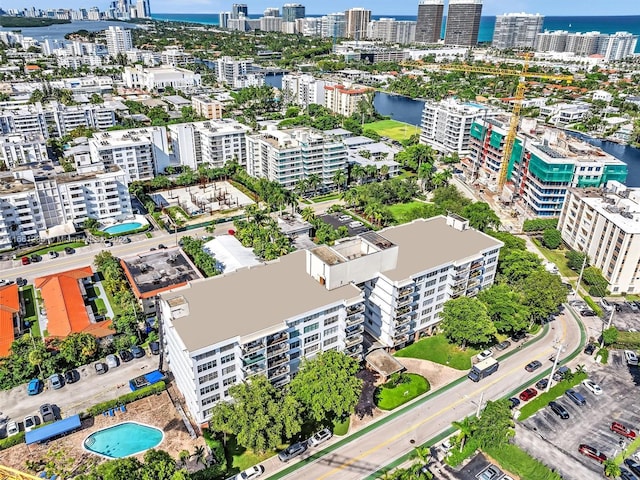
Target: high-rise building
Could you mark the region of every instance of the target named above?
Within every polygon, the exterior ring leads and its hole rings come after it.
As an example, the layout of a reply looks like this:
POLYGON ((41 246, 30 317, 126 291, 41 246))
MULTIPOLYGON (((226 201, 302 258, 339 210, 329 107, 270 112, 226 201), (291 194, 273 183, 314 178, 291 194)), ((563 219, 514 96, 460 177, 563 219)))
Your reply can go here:
POLYGON ((265 16, 260 19, 260 30, 266 32, 282 32, 282 18, 278 16, 265 16))
POLYGON ((415 38, 416 42, 432 43, 436 43, 440 40, 441 36, 444 7, 444 0, 420 0, 418 8, 418 13, 415 38))
POLYGON ((410 21, 398 21, 394 18, 380 18, 369 23, 367 38, 390 43, 397 43, 406 44, 415 42, 416 30, 416 22, 410 21))
POLYGON ((119 27, 110 26, 105 32, 107 47, 109 54, 114 57, 119 53, 123 53, 134 48, 130 29, 119 27))
POLYGON ((280 12, 279 8, 275 7, 269 7, 264 10, 263 15, 265 17, 280 17, 280 12))
POLYGON ((349 38, 360 39, 366 37, 368 26, 371 20, 371 11, 363 8, 353 8, 345 11, 346 31, 346 37, 349 38))
POLYGON ((136 8, 136 14, 137 18, 150 18, 151 14, 149 0, 137 0, 135 10, 136 8))
POLYGON ((617 32, 609 37, 606 43, 606 48, 604 48, 602 53, 605 57, 605 61, 611 61, 620 60, 634 55, 635 50, 638 40, 638 36, 627 32, 617 32))
POLYGON ((530 49, 535 47, 537 34, 542 30, 544 16, 537 14, 515 13, 507 13, 496 17, 492 46, 497 49, 525 48, 530 49))
POLYGON ((476 46, 478 42, 478 37, 482 6, 482 0, 450 0, 447 15, 444 45, 476 46))
POLYGON ((322 17, 321 22, 321 36, 324 38, 346 38, 346 27, 345 12, 339 12, 337 13, 332 13, 322 17))
POLYGON ((232 7, 232 19, 236 19, 240 18, 241 13, 244 17, 248 17, 248 8, 247 4, 233 4, 232 7))
POLYGON ((228 22, 232 17, 232 13, 230 12, 220 12, 219 15, 219 26, 222 28, 228 28, 228 22))
POLYGON ((306 14, 305 7, 304 5, 296 3, 285 4, 282 8, 282 12, 283 22, 294 22, 300 18, 304 18, 306 14))

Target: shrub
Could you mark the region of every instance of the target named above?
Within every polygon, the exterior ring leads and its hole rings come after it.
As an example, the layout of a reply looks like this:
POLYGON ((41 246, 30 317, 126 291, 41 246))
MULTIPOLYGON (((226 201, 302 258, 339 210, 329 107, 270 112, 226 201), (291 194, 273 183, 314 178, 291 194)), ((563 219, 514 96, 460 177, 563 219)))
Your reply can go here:
MULTIPOLYGON (((582 266, 586 257, 586 254, 580 252, 574 251, 569 251, 564 254, 567 260, 567 266, 574 271, 579 272, 582 268, 582 266)), ((587 262, 588 265, 588 259, 587 262)))
POLYGON ((115 399, 97 404, 91 407, 87 410, 86 414, 93 417, 98 415, 112 408, 129 403, 161 392, 166 389, 166 383, 163 381, 157 383, 123 395, 115 399))
POLYGON ((411 378, 407 375, 400 373, 393 373, 390 378, 383 386, 385 388, 394 388, 402 384, 411 382, 411 378))
POLYGON ((220 473, 225 473, 227 470, 227 462, 225 454, 225 449, 223 443, 219 440, 215 438, 210 430, 206 429, 203 432, 203 436, 207 445, 211 451, 214 460, 213 461, 216 467, 220 469, 220 473))
POLYGON ((608 362, 608 358, 609 352, 607 348, 602 348, 596 353, 596 357, 600 356, 601 360, 599 361, 603 364, 607 364, 608 362))
POLYGON ((619 331, 616 339, 612 342, 616 348, 623 349, 636 350, 640 350, 640 332, 619 331))
POLYGON ((543 239, 542 239, 544 246, 550 249, 557 249, 561 245, 562 241, 561 235, 559 231, 553 227, 549 229, 545 229, 543 235, 543 239))
POLYGON ((519 420, 522 421, 529 417, 539 410, 547 405, 549 401, 554 400, 563 394, 569 389, 577 385, 587 378, 587 374, 583 372, 575 373, 571 378, 565 379, 555 385, 547 392, 540 394, 521 408, 519 420))
POLYGON ((17 434, 13 436, 0 440, 0 450, 8 449, 25 441, 25 433, 26 432, 22 431, 17 434))
POLYGON ((588 267, 584 269, 583 276, 583 280, 585 284, 589 286, 589 294, 595 296, 604 296, 607 294, 607 290, 608 282, 603 276, 601 272, 598 268, 594 267, 588 267))
POLYGON ((600 306, 594 302, 592 298, 588 296, 587 295, 584 299, 587 304, 597 315, 601 317, 603 316, 603 312, 600 306))
POLYGON ((558 219, 531 219, 529 220, 525 220, 523 224, 523 232, 541 232, 547 229, 557 229, 558 219))
POLYGON ((604 330, 602 334, 602 340, 604 345, 608 346, 616 343, 619 337, 619 333, 616 327, 612 326, 604 330))

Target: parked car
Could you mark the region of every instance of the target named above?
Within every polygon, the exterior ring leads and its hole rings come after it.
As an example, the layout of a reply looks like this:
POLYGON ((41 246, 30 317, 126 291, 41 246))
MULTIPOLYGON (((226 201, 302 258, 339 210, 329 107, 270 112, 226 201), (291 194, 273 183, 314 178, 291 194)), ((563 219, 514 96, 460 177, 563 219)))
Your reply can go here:
POLYGON ((558 382, 562 381, 565 375, 570 371, 569 367, 565 366, 560 366, 554 373, 552 377, 554 381, 558 382))
POLYGON ((511 339, 512 341, 517 342, 524 339, 526 336, 527 335, 525 331, 520 331, 513 334, 512 333, 511 339))
POLYGON ((638 480, 636 476, 628 470, 624 468, 620 468, 620 479, 623 480, 638 480))
POLYGON ((107 247, 112 247, 113 245, 113 243, 111 241, 107 240, 104 241, 104 246, 107 247))
POLYGON ((28 384, 27 388, 27 392, 30 396, 39 394, 42 388, 42 382, 38 379, 32 379, 28 384))
POLYGON ((128 237, 123 237, 121 240, 122 243, 126 244, 131 243, 131 239, 128 237))
POLYGON ((522 401, 527 401, 535 397, 538 393, 536 389, 532 388, 528 388, 524 390, 524 391, 520 393, 519 398, 522 401))
POLYGON ((145 350, 142 347, 138 346, 135 346, 131 347, 131 352, 134 358, 141 358, 145 356, 146 354, 145 350))
POLYGON ((162 243, 158 244, 158 249, 164 249, 168 248, 163 244, 162 243))
POLYGON ((353 220, 351 216, 347 215, 341 215, 337 218, 342 222, 349 222, 353 220))
POLYGON ((41 261, 42 259, 43 258, 39 255, 37 254, 33 254, 30 256, 30 260, 32 263, 36 263, 41 261))
POLYGON ((306 442, 299 442, 291 445, 284 450, 278 454, 278 458, 283 462, 287 462, 293 458, 297 456, 302 454, 307 448, 306 442))
POLYGON ((17 277, 16 279, 16 283, 18 286, 19 287, 23 287, 27 285, 27 280, 21 277, 17 277))
POLYGON ((489 465, 479 473, 475 476, 479 480, 496 480, 501 477, 502 477, 503 473, 497 466, 493 465, 489 465))
POLYGON ((160 343, 156 341, 152 342, 150 342, 149 346, 150 350, 153 355, 159 355, 160 353, 160 343))
POLYGON ((12 422, 7 423, 6 429, 7 437, 10 437, 18 434, 20 431, 18 423, 14 421, 10 421, 12 422))
POLYGON ((590 446, 586 444, 579 444, 579 452, 583 455, 593 459, 599 462, 599 463, 603 463, 607 460, 607 456, 595 448, 590 446))
POLYGON ((80 380, 80 375, 78 371, 74 369, 73 369, 66 371, 64 375, 65 381, 65 383, 70 384, 74 383, 80 380))
POLYGON ((600 304, 603 308, 605 310, 609 312, 613 311, 615 307, 604 298, 601 298, 600 303, 600 304))
POLYGON ((583 309, 581 310, 580 311, 580 315, 583 316, 587 317, 596 316, 596 312, 590 309, 583 309))
POLYGON ((519 399, 515 397, 512 397, 508 399, 508 401, 510 404, 510 408, 512 409, 520 405, 520 403, 521 403, 519 399))
POLYGON ((579 406, 582 406, 586 405, 586 399, 578 392, 572 389, 568 389, 565 393, 566 396, 574 403, 579 406))
POLYGON ((58 252, 54 251, 49 251, 48 253, 49 257, 53 259, 58 257, 59 256, 58 252))
POLYGON ((631 366, 637 366, 638 364, 638 358, 635 352, 634 352, 630 350, 625 350, 624 353, 627 364, 631 366))
POLYGON ((588 355, 592 355, 595 351, 596 349, 596 345, 592 343, 588 343, 584 350, 584 353, 588 355))
POLYGON ((612 422, 610 429, 611 431, 619 434, 620 435, 630 439, 636 439, 636 432, 632 430, 626 426, 618 422, 612 422))
POLYGON ((528 372, 532 372, 536 370, 542 366, 542 364, 541 362, 536 360, 531 362, 525 366, 525 370, 528 372))
POLYGON ((37 424, 35 416, 31 415, 24 417, 24 423, 23 421, 25 433, 26 432, 30 432, 37 424))
POLYGON ((42 418, 43 423, 45 423, 55 421, 56 417, 55 416, 54 410, 50 404, 44 404, 39 407, 40 414, 42 418))
POLYGON ((554 401, 552 401, 548 404, 552 411, 562 419, 568 419, 569 417, 569 413, 564 406, 554 401))
POLYGON ((229 480, 250 480, 260 477, 264 472, 264 468, 260 465, 255 465, 241 472, 229 480))
POLYGON ((98 375, 101 375, 107 372, 108 368, 108 367, 105 363, 101 362, 96 362, 94 365, 95 370, 98 375))
POLYGON ((56 390, 62 388, 64 385, 62 376, 56 373, 55 373, 49 377, 49 382, 50 384, 52 389, 56 390))
POLYGON ((639 463, 634 460, 630 458, 626 459, 625 460, 625 465, 636 475, 640 475, 640 463, 639 463))
POLYGON ((585 387, 595 395, 601 395, 603 392, 602 388, 596 383, 592 380, 588 379, 586 379, 582 381, 582 383, 585 387))
POLYGON ((109 368, 113 368, 118 367, 120 363, 118 358, 115 354, 110 354, 105 357, 106 363, 109 368))
POLYGON ((504 341, 496 345, 495 348, 496 350, 501 351, 507 349, 510 345, 511 347, 511 342, 507 340, 504 341))
POLYGON ((28 257, 22 257, 21 260, 22 265, 29 265, 31 262, 30 258, 28 257))
POLYGON ((632 302, 626 302, 627 304, 633 312, 636 312, 640 310, 640 309, 636 303, 632 302))
POLYGON ((126 363, 130 361, 134 358, 133 354, 128 350, 120 350, 118 353, 122 362, 126 363))
POLYGON ((543 378, 536 383, 535 386, 538 390, 543 390, 547 388, 549 382, 548 378, 543 378))
POLYGON ((70 247, 65 247, 64 252, 65 250, 65 254, 70 255, 75 253, 75 249, 70 247))
POLYGON ((480 362, 492 357, 493 353, 491 350, 488 349, 478 353, 476 357, 478 362, 480 362))
POLYGON ((312 436, 308 441, 308 446, 313 447, 317 446, 323 443, 328 440, 332 437, 332 433, 327 427, 312 436))

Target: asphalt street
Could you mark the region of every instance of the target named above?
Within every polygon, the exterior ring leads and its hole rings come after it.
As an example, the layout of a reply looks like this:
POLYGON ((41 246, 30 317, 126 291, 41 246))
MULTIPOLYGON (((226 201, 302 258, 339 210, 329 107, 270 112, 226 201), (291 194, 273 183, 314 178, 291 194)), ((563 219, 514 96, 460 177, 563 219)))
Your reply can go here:
MULTIPOLYGON (((377 428, 325 455, 319 456, 317 451, 309 450, 302 455, 301 459, 309 458, 308 463, 285 478, 360 480, 376 472, 380 467, 388 464, 449 428, 452 422, 475 413, 482 394, 483 402, 506 397, 536 375, 525 371, 524 366, 532 360, 540 360, 546 368, 552 367, 548 359, 560 343, 564 346, 562 357, 567 356, 579 346, 581 338, 579 325, 566 308, 564 313, 551 323, 548 331, 543 338, 502 361, 499 371, 478 383, 466 381, 446 391, 434 393, 431 399, 381 425, 377 428)), ((274 457, 263 464, 267 474, 273 474, 285 467, 274 457)))

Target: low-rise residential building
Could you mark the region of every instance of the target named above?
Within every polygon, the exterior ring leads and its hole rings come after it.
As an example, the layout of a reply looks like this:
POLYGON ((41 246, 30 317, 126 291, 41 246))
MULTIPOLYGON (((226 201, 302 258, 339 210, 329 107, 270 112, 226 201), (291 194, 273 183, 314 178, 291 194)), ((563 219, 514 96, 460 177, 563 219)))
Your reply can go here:
POLYGON ((14 283, 0 286, 0 357, 6 357, 10 355, 12 344, 16 337, 16 335, 21 333, 24 329, 24 325, 21 319, 25 312, 20 297, 19 289, 17 284, 14 283))
POLYGON ((600 269, 609 284, 608 289, 614 294, 640 294, 640 189, 627 187, 618 181, 611 181, 606 184, 605 188, 569 189, 558 225, 563 240, 570 248, 587 254, 590 264, 600 269))
POLYGON ((165 65, 169 65, 173 67, 177 67, 195 63, 194 57, 190 54, 185 52, 182 48, 174 46, 169 47, 160 54, 161 63, 165 65))
POLYGON ((540 107, 540 115, 547 118, 547 122, 559 126, 563 126, 583 120, 590 110, 591 105, 587 103, 579 103, 557 103, 540 107))
POLYGON ((219 101, 204 95, 195 95, 191 97, 191 105, 196 115, 213 120, 221 119, 223 115, 223 104, 219 101))
POLYGON ((255 375, 264 375, 277 387, 287 384, 297 371, 302 360, 333 348, 361 361, 363 353, 363 334, 365 330, 388 349, 399 348, 434 330, 445 302, 458 296, 475 294, 493 283, 502 242, 469 228, 466 220, 454 216, 433 218, 341 240, 334 247, 322 246, 305 251, 298 251, 271 262, 201 281, 159 295, 159 317, 162 327, 166 357, 188 409, 197 423, 204 423, 210 418, 212 405, 229 398, 228 387, 255 375), (211 316, 211 298, 235 298, 239 292, 250 292, 251 302, 217 302, 215 316, 211 316), (436 243, 426 255, 423 242, 427 237, 436 243))
POLYGON ((283 95, 286 95, 288 100, 305 107, 312 104, 325 105, 325 91, 326 81, 319 79, 309 74, 304 74, 296 73, 294 74, 287 74, 282 77, 282 87, 283 95))
POLYGON ((250 175, 260 178, 265 178, 277 182, 287 189, 294 189, 300 179, 308 179, 313 175, 320 177, 321 184, 316 186, 319 189, 325 188, 330 189, 334 187, 334 176, 337 171, 346 171, 347 165, 347 149, 341 141, 333 137, 326 136, 321 132, 306 128, 299 128, 281 131, 274 128, 270 128, 258 134, 247 136, 247 170, 250 175))
POLYGON ((331 86, 325 85, 325 106, 333 112, 348 117, 357 111, 357 106, 360 101, 366 100, 366 96, 373 91, 369 88, 347 87, 343 85, 333 85, 331 86))
POLYGON ((252 58, 244 59, 235 59, 231 57, 224 56, 218 58, 215 62, 218 81, 227 85, 234 89, 245 88, 251 86, 261 86, 265 84, 264 74, 260 73, 257 67, 254 66, 252 58))
POLYGON ((23 164, 43 162, 48 160, 46 139, 41 135, 36 134, 24 135, 13 134, 11 135, 4 135, 0 136, 0 163, 6 168, 13 168, 23 164))
POLYGON ((164 66, 153 68, 147 68, 140 65, 136 65, 132 67, 125 67, 122 77, 124 83, 127 88, 144 89, 149 91, 156 90, 162 91, 167 87, 172 87, 176 89, 182 89, 192 87, 199 87, 201 84, 201 75, 186 69, 176 67, 164 66))
MULTIPOLYGON (((516 202, 523 214, 535 217, 556 217, 560 216, 568 189, 572 187, 600 187, 610 180, 625 181, 627 174, 627 164, 598 148, 553 128, 537 128, 533 126, 524 123, 515 141, 507 170, 507 183, 502 193, 504 199, 516 202)), ((497 117, 486 121, 477 120, 473 123, 471 131, 471 153, 469 161, 463 161, 463 168, 468 179, 487 186, 492 190, 496 189, 503 157, 505 140, 509 126, 509 119, 505 117, 497 117)))
POLYGON ((247 165, 247 134, 251 129, 245 125, 230 119, 217 120, 176 124, 169 126, 173 151, 181 165, 188 166, 195 170, 201 165, 219 168, 230 161, 234 161, 243 166, 247 165))
POLYGON ((91 155, 95 162, 100 162, 107 168, 116 166, 128 175, 130 181, 147 180, 164 171, 170 164, 167 132, 165 127, 146 127, 142 128, 95 133, 89 141, 91 155))

